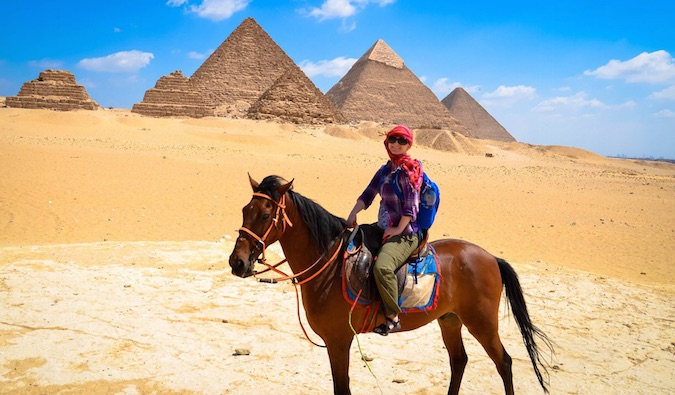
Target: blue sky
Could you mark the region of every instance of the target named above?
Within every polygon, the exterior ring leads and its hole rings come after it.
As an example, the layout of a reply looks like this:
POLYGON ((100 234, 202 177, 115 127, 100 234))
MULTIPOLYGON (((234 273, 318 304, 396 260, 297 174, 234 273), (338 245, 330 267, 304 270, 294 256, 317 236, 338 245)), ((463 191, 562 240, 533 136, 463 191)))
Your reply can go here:
POLYGON ((618 1, 528 1, 308 0, 279 0, 46 1, 5 1, 0 21, 0 96, 15 96, 24 82, 34 79, 46 68, 71 70, 93 99, 104 107, 131 108, 160 77, 179 69, 189 77, 246 17, 253 17, 325 94, 378 39, 383 39, 404 61, 407 66, 442 100, 455 86, 462 86, 521 142, 540 145, 565 145, 587 149, 601 154, 675 158, 675 1, 670 0, 618 1))

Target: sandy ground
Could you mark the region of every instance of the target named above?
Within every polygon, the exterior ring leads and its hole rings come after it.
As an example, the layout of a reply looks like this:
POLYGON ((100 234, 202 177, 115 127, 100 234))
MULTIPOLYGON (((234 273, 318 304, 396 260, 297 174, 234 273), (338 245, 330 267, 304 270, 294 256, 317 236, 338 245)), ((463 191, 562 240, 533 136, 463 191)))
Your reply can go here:
MULTIPOLYGON (((0 108, 0 393, 127 394, 180 393, 190 394, 259 393, 326 394, 332 387, 326 351, 307 343, 297 322, 294 288, 288 284, 269 285, 231 276, 227 261, 241 217, 241 208, 251 197, 246 172, 259 180, 272 173, 295 180, 295 190, 315 200, 334 213, 345 217, 360 192, 385 157, 376 126, 311 128, 229 119, 152 119, 121 110, 61 112, 0 108)), ((451 237, 467 239, 510 261, 520 276, 533 319, 556 342, 556 355, 551 359, 550 378, 552 394, 666 394, 675 392, 675 254, 675 166, 662 163, 609 159, 579 149, 457 139, 444 150, 415 146, 412 152, 442 189, 442 210, 432 232, 432 239, 451 237)), ((357 394, 380 392, 445 394, 450 374, 438 327, 433 324, 419 330, 385 338, 370 334, 359 336, 352 349, 352 391, 357 394), (372 360, 367 367, 361 360, 362 352, 372 360)), ((465 338, 470 361, 463 382, 463 393, 502 393, 501 382, 489 358, 468 333, 465 338)), ((507 350, 513 357, 516 392, 541 394, 513 319, 503 311, 501 332, 507 350)), ((359 217, 362 223, 376 218, 373 208, 359 217)))

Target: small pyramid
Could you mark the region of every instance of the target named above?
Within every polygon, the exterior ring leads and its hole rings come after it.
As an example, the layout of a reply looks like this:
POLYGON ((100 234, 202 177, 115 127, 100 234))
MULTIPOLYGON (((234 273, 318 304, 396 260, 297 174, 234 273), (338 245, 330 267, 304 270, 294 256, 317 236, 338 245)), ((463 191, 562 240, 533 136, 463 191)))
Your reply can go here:
POLYGON ((452 115, 464 126, 469 129, 470 133, 476 138, 512 142, 517 140, 496 120, 467 92, 462 87, 457 87, 441 101, 452 115))
POLYGON ((293 61, 260 26, 253 18, 246 18, 194 73, 190 78, 195 89, 204 95, 208 103, 216 109, 216 114, 245 112, 286 70, 293 66, 297 67, 293 61))
POLYGON ((444 128, 467 133, 465 129, 454 119, 432 91, 421 82, 405 65, 402 59, 384 41, 380 39, 357 61, 343 78, 325 94, 349 122, 370 121, 392 124, 404 124, 412 128, 444 128))
POLYGON ((64 111, 81 109, 90 110, 96 110, 100 108, 98 104, 91 99, 83 86, 77 84, 75 77, 72 73, 66 70, 47 70, 40 73, 38 78, 27 82, 23 84, 17 96, 6 98, 6 107, 38 109, 48 109, 64 111))
POLYGON ((137 103, 133 105, 132 112, 150 116, 159 117, 177 116, 182 117, 193 117, 197 118, 201 117, 214 115, 214 111, 206 102, 203 97, 193 86, 189 79, 184 76, 181 71, 176 71, 167 76, 162 76, 157 82, 154 88, 147 90, 141 103, 137 103))
POLYGON ((420 129, 416 131, 416 144, 429 147, 446 152, 461 153, 469 155, 476 155, 484 153, 483 148, 478 144, 474 143, 475 140, 467 137, 461 133, 444 130, 428 130, 420 129))
POLYGON ((333 105, 305 74, 301 69, 294 65, 275 81, 273 85, 266 91, 259 98, 248 110, 247 117, 252 119, 281 121, 299 124, 317 124, 336 123, 340 121, 338 113, 333 105))

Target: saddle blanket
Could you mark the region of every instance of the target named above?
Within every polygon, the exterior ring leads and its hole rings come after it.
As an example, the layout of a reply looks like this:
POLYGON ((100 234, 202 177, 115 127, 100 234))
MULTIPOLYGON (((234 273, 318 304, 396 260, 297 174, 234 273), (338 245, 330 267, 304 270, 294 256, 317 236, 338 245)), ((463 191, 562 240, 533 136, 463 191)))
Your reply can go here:
MULTIPOLYGON (((439 287, 441 277, 438 271, 439 268, 438 259, 435 252, 430 245, 431 253, 415 261, 403 266, 401 270, 406 270, 404 283, 402 287, 399 287, 399 305, 403 312, 417 312, 434 310, 437 304, 439 287)), ((351 288, 346 285, 347 281, 343 275, 343 290, 346 298, 349 302, 354 303, 357 296, 351 288)), ((369 305, 372 301, 361 296, 357 302, 362 305, 369 305)))
POLYGON ((432 247, 432 252, 425 257, 419 259, 412 263, 408 263, 405 284, 403 290, 399 296, 399 305, 404 312, 412 312, 432 310, 436 308, 440 278, 438 271, 438 266, 437 257, 435 252, 432 247))

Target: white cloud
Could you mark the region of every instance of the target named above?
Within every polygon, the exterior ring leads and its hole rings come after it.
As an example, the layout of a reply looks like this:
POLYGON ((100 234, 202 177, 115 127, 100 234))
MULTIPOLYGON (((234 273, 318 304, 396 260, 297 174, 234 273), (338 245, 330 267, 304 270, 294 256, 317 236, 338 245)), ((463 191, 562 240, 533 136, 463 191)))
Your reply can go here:
POLYGON ((345 18, 356 14, 357 10, 350 0, 327 0, 322 4, 321 8, 312 8, 309 12, 309 16, 318 18, 320 21, 328 19, 341 18, 345 18))
POLYGON ((198 60, 205 59, 207 56, 207 54, 200 53, 195 51, 190 51, 189 53, 188 51, 187 57, 190 59, 194 59, 198 60))
POLYGON ((502 85, 492 92, 484 93, 480 99, 476 99, 485 107, 493 107, 510 108, 518 105, 524 102, 532 100, 536 97, 536 89, 532 87, 523 85, 511 86, 510 87, 502 85))
MULTIPOLYGON (((373 3, 383 7, 395 2, 395 0, 325 0, 320 8, 312 7, 307 13, 309 16, 314 17, 321 21, 330 19, 345 18, 352 16, 363 10, 369 3, 373 3)), ((352 24, 352 30, 356 26, 352 24)))
POLYGON ((41 69, 59 69, 63 67, 63 62, 57 60, 47 59, 42 59, 40 60, 34 61, 30 61, 28 62, 29 66, 41 69))
POLYGON ((356 29, 356 22, 351 21, 353 22, 349 23, 346 19, 343 19, 339 29, 340 32, 347 33, 352 31, 356 29))
POLYGON ((436 96, 444 97, 457 87, 462 85, 458 82, 451 82, 446 78, 440 78, 434 82, 431 88, 432 91, 438 95, 436 96))
POLYGON ((632 100, 629 100, 621 104, 614 106, 614 108, 619 109, 631 109, 636 107, 637 105, 637 103, 636 102, 632 100))
POLYGON ((663 109, 653 114, 654 117, 661 118, 675 118, 675 111, 674 111, 667 109, 663 109))
MULTIPOLYGON (((200 5, 189 5, 189 12, 196 13, 199 17, 215 21, 219 21, 231 17, 233 14, 246 8, 251 0, 203 0, 200 5)), ((187 4, 187 0, 168 0, 167 5, 175 7, 185 4, 187 4)))
POLYGON ((116 27, 114 27, 113 32, 116 33, 120 33, 122 30, 120 28, 116 27))
POLYGON ((536 93, 536 89, 532 87, 521 85, 508 87, 503 85, 498 87, 494 92, 485 93, 482 97, 485 99, 505 99, 528 100, 534 98, 536 93))
POLYGON ((148 65, 154 57, 152 53, 137 51, 139 50, 133 50, 131 51, 122 51, 104 57, 83 59, 76 64, 81 68, 89 70, 105 72, 136 73, 135 72, 148 65))
POLYGON ((298 65, 305 73, 309 77, 319 76, 330 77, 341 77, 345 75, 357 60, 354 58, 349 58, 340 57, 330 60, 322 60, 315 63, 308 60, 304 60, 298 65))
POLYGON ((597 99, 588 99, 586 93, 583 91, 571 96, 560 96, 542 101, 534 107, 534 110, 538 112, 543 112, 552 111, 563 108, 573 109, 592 108, 607 108, 609 107, 597 99))
POLYGON ((607 64, 592 71, 588 70, 584 71, 584 75, 594 76, 601 79, 622 79, 629 83, 639 83, 641 82, 654 84, 667 83, 675 80, 675 61, 671 55, 664 50, 660 50, 650 53, 644 52, 628 61, 610 60, 607 64))
POLYGON ((478 85, 470 86, 464 85, 459 82, 451 82, 446 78, 441 78, 436 80, 431 87, 431 89, 439 98, 444 98, 456 88, 461 87, 469 93, 472 94, 477 92, 481 89, 478 85))
POLYGON ((648 97, 651 99, 660 99, 671 100, 675 100, 675 85, 673 85, 663 90, 656 92, 655 92, 648 97))

